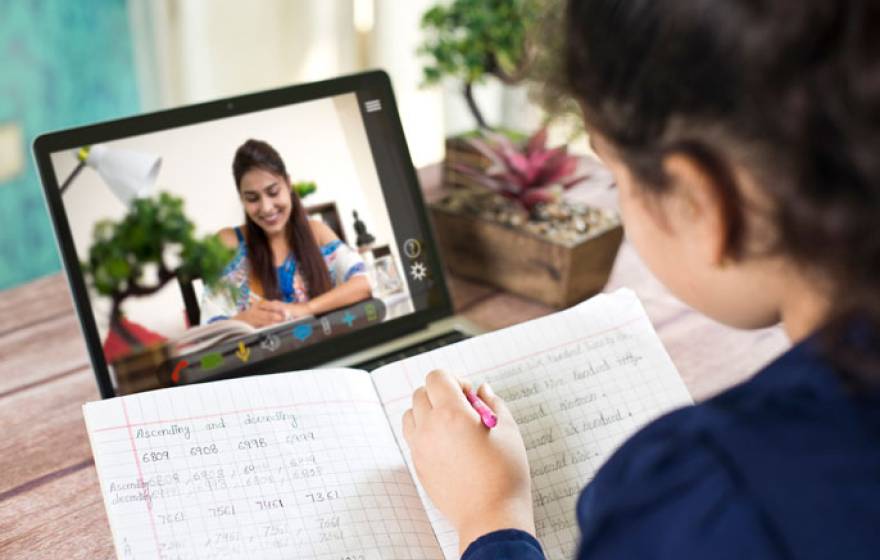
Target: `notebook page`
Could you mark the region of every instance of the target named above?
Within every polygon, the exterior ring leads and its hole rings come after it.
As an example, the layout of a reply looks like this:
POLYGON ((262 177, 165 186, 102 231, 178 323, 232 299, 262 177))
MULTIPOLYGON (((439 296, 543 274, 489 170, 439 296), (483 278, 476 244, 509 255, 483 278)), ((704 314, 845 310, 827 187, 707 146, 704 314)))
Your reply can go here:
MULTIPOLYGON (((575 517, 576 502, 581 490, 612 452, 640 427, 664 412, 692 402, 687 390, 652 327, 642 305, 631 290, 619 290, 612 294, 602 294, 567 310, 391 364, 373 372, 374 382, 395 433, 411 467, 410 456, 401 432, 402 415, 411 405, 411 391, 423 383, 425 375, 433 369, 444 369, 475 383, 490 382, 495 392, 507 401, 521 430, 527 450, 533 484, 534 507, 538 536, 549 558, 572 558, 580 537, 575 517)), ((452 527, 431 504, 419 484, 420 493, 447 559, 458 558, 458 542, 452 527)))
POLYGON ((117 553, 120 559, 234 558, 303 558, 367 560, 383 558, 443 558, 436 538, 367 373, 353 370, 332 369, 238 379, 162 390, 85 404, 84 413, 117 553))

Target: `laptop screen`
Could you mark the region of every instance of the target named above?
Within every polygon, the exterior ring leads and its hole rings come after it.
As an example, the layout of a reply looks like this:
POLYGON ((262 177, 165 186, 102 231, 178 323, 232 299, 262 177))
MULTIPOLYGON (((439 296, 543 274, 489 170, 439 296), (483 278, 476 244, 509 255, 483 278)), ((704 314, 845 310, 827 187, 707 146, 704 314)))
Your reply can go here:
POLYGON ((417 185, 385 74, 372 74, 258 94, 50 135, 35 144, 38 161, 46 155, 52 174, 44 173, 44 185, 96 370, 106 372, 102 394, 121 394, 233 376, 304 367, 357 351, 448 312, 449 303, 417 185))

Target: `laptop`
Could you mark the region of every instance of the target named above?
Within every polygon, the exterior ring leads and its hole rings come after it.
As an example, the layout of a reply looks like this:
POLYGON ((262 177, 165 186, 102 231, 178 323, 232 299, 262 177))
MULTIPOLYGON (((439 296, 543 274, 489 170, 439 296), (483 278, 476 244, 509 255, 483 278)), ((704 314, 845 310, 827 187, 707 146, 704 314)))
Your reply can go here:
POLYGON ((369 369, 479 333, 474 325, 454 315, 440 258, 404 136, 388 75, 378 70, 339 78, 246 95, 45 134, 34 140, 34 153, 62 259, 101 395, 105 398, 159 388, 236 377, 327 366, 352 366, 369 369), (236 182, 232 161, 249 140, 265 152, 267 145, 283 163, 291 183, 290 207, 298 200, 315 240, 311 259, 298 263, 293 251, 279 264, 277 255, 258 277, 253 259, 278 219, 270 202, 261 210, 261 197, 286 197, 258 182, 264 175, 253 174, 247 189, 236 182), (265 322, 245 312, 265 299, 294 302, 310 298, 307 281, 323 263, 330 281, 317 314, 297 313, 265 322), (271 273, 268 266, 277 267, 277 290, 260 292, 260 279, 271 273))

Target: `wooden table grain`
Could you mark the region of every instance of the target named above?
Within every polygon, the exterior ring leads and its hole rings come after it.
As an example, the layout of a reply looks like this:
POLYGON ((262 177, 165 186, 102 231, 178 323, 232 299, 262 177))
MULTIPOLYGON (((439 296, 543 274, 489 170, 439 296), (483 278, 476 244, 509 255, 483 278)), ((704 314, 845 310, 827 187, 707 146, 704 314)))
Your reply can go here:
MULTIPOLYGON (((81 412, 82 403, 100 398, 65 280, 59 273, 0 294, 0 558, 30 558, 100 559, 114 557, 113 545, 81 412)), ((649 273, 628 243, 622 245, 607 290, 628 286, 637 292, 693 397, 698 401, 746 378, 789 344, 779 328, 748 332, 730 329, 711 321, 676 301, 649 273)), ((466 280, 450 277, 450 288, 457 311, 485 329, 497 329, 544 315, 554 310, 541 304, 466 280)))

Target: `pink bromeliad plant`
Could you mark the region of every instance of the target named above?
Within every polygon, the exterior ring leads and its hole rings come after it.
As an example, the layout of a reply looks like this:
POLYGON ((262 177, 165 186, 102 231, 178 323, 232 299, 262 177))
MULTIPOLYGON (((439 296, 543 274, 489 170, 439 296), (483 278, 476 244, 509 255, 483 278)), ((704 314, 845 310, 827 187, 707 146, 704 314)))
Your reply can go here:
POLYGON ((454 164, 453 168, 472 179, 476 183, 515 202, 531 216, 539 202, 559 202, 563 192, 587 178, 585 174, 574 176, 577 169, 578 158, 567 153, 567 146, 547 149, 547 128, 542 128, 519 146, 503 134, 485 133, 484 139, 467 139, 469 144, 490 160, 491 164, 486 169, 460 163, 454 164))

